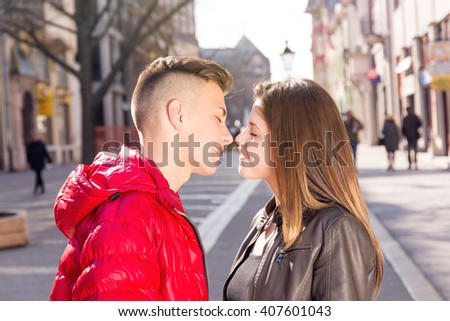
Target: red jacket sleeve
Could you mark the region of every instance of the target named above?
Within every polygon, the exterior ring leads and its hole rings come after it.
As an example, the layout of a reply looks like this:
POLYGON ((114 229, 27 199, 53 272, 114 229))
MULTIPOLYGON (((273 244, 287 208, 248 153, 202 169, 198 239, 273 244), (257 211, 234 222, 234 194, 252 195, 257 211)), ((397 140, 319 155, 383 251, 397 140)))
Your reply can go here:
POLYGON ((151 221, 152 215, 149 215, 149 211, 154 211, 159 205, 151 198, 144 197, 146 193, 128 193, 113 201, 108 201, 96 211, 93 215, 81 222, 77 228, 75 238, 80 240, 80 249, 76 242, 71 241, 72 245, 66 248, 55 282, 54 291, 61 287, 72 287, 72 300, 162 300, 159 290, 161 281, 161 269, 158 258, 157 247, 157 237, 155 237, 155 228, 151 221))

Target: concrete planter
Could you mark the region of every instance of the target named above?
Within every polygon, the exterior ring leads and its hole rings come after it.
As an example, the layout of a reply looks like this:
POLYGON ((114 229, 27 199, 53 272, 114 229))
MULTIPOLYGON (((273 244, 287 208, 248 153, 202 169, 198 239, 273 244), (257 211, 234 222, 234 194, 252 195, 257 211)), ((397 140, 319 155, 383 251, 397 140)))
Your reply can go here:
POLYGON ((28 244, 28 233, 27 218, 27 214, 25 210, 0 210, 0 249, 5 248, 19 246, 23 246, 28 244))

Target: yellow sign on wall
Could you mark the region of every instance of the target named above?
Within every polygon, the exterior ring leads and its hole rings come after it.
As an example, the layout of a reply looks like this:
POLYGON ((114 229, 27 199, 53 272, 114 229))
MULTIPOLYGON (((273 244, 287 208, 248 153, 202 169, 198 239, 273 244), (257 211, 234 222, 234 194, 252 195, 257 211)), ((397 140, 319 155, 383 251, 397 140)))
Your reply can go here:
POLYGON ((47 85, 48 84, 42 83, 38 83, 36 87, 37 110, 39 115, 43 115, 49 117, 53 116, 53 106, 54 94, 52 88, 47 85))
POLYGON ((432 76, 432 81, 431 86, 432 84, 432 89, 438 91, 443 91, 450 90, 450 75, 436 75, 432 76))
POLYGON ((72 93, 66 88, 61 88, 61 87, 56 89, 56 100, 58 104, 65 105, 71 105, 71 99, 72 93))

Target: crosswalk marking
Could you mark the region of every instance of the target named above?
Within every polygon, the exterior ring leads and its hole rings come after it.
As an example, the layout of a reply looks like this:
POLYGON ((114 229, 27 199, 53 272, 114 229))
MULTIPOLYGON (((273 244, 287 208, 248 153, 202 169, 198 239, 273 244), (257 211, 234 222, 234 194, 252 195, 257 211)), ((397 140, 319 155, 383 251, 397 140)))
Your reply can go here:
POLYGON ((232 219, 239 211, 252 193, 262 180, 245 180, 229 196, 225 202, 224 202, 210 214, 206 218, 199 227, 199 229, 203 242, 206 253, 213 247, 224 230, 232 219))
POLYGON ((40 274, 50 274, 55 275, 57 270, 57 266, 11 266, 9 267, 0 267, 0 275, 19 275, 40 274))

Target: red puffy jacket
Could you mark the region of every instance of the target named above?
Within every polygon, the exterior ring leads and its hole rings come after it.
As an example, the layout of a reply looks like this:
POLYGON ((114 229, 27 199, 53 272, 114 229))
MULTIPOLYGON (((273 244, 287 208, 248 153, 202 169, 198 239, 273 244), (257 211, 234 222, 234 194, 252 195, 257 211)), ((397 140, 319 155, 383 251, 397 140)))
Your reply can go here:
POLYGON ((61 258, 50 297, 51 300, 208 300, 208 294, 206 270, 203 252, 199 235, 193 224, 185 214, 178 194, 170 189, 168 183, 156 166, 134 150, 124 148, 116 159, 101 152, 90 166, 80 165, 71 173, 58 194, 54 208, 55 221, 58 227, 70 240, 61 258))

